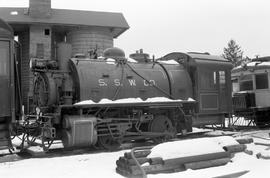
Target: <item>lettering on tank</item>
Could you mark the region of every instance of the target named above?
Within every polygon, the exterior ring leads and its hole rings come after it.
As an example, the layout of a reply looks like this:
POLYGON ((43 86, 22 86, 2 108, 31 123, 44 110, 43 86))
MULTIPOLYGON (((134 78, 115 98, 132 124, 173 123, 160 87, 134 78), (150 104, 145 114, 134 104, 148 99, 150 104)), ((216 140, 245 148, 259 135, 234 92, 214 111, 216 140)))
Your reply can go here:
MULTIPOLYGON (((129 79, 123 83, 122 84, 120 79, 115 79, 113 80, 111 81, 113 81, 112 85, 117 86, 129 86, 134 87, 138 85, 139 84, 141 84, 146 87, 151 86, 156 86, 157 84, 155 80, 142 80, 138 81, 134 79, 129 79)), ((98 79, 98 85, 102 87, 106 87, 111 85, 110 84, 111 80, 108 81, 109 80, 103 79, 98 79)))

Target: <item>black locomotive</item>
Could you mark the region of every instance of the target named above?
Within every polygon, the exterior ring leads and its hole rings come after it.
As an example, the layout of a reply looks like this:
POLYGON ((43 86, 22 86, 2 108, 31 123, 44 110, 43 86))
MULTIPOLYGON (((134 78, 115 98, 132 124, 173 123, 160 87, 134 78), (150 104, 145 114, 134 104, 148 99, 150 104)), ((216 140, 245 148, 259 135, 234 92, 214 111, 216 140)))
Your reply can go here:
POLYGON ((141 52, 131 55, 133 61, 128 60, 122 50, 117 48, 111 48, 104 51, 103 57, 96 59, 91 59, 83 55, 79 55, 72 57, 70 53, 72 46, 66 43, 59 43, 57 50, 57 60, 46 60, 32 57, 30 65, 33 76, 33 97, 26 107, 21 105, 22 97, 20 75, 20 46, 13 41, 12 29, 4 22, 0 20, 0 94, 1 98, 0 125, 0 147, 12 147, 10 137, 21 135, 24 142, 40 144, 46 150, 50 147, 54 140, 61 140, 65 147, 86 147, 97 145, 107 149, 112 149, 119 146, 119 144, 126 141, 151 139, 157 141, 175 137, 177 133, 192 132, 192 125, 222 124, 226 115, 231 114, 231 87, 230 72, 232 65, 225 59, 207 54, 195 53, 171 53, 157 60, 150 59, 148 55, 141 52))

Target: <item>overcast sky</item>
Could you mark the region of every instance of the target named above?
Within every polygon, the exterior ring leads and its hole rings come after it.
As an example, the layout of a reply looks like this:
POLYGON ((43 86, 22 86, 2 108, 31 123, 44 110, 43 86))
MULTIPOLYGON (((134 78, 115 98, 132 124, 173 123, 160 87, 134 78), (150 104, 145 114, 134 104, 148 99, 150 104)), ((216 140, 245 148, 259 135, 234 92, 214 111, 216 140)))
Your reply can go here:
MULTIPOLYGON (((52 0, 52 8, 101 11, 118 12, 122 12, 130 26, 128 30, 115 40, 115 46, 122 48, 129 54, 141 48, 146 52, 157 57, 160 57, 166 54, 174 51, 185 52, 191 51, 196 52, 210 52, 211 54, 220 55, 223 53, 223 49, 227 44, 230 39, 234 39, 241 47, 244 52, 244 56, 254 57, 256 55, 265 56, 270 54, 270 0, 52 0)), ((28 0, 0 0, 0 7, 28 7, 28 0)))

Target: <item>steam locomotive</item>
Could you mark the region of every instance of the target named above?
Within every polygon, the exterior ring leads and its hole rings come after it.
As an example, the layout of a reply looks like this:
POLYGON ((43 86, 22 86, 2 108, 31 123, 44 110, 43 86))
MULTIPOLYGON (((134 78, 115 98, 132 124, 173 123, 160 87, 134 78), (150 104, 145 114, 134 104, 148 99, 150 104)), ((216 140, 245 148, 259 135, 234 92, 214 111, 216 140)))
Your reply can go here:
POLYGON ((61 140, 65 148, 99 146, 106 149, 113 149, 118 147, 122 142, 134 140, 143 140, 150 139, 156 141, 160 141, 175 137, 179 133, 191 132, 193 125, 222 124, 226 115, 231 114, 231 87, 230 72, 232 65, 223 58, 203 53, 170 53, 159 59, 153 61, 146 53, 140 52, 130 55, 131 60, 126 57, 124 51, 118 48, 110 48, 104 51, 103 58, 91 59, 84 55, 80 54, 72 57, 70 52, 72 47, 69 43, 59 43, 57 50, 57 61, 35 58, 30 59, 30 66, 33 77, 33 98, 27 107, 27 112, 22 105, 22 97, 20 75, 20 58, 19 54, 20 46, 13 39, 12 29, 4 22, 0 20, 0 94, 1 98, 0 111, 0 147, 12 148, 10 137, 22 135, 22 147, 25 142, 38 144, 42 146, 44 150, 48 150, 54 140, 61 140))

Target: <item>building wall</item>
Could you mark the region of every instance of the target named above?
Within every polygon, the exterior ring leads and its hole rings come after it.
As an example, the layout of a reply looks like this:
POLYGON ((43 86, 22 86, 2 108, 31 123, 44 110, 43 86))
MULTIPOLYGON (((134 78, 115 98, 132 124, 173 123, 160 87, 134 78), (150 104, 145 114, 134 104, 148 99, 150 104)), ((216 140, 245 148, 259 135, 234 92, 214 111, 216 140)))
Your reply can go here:
POLYGON ((31 102, 31 98, 33 95, 33 75, 30 71, 29 65, 31 57, 32 58, 38 58, 51 59, 51 28, 48 26, 31 26, 30 25, 29 30, 18 33, 18 37, 20 44, 21 42, 22 50, 22 63, 21 65, 22 69, 22 73, 21 77, 22 81, 21 85, 22 87, 23 103, 26 107, 28 104, 28 102, 31 102), (49 29, 49 35, 45 35, 45 29, 49 29))
POLYGON ((97 49, 98 56, 101 56, 103 52, 105 49, 113 47, 113 36, 109 28, 103 28, 91 27, 93 28, 78 29, 74 29, 67 33, 67 42, 71 44, 72 44, 72 55, 79 54, 77 53, 82 53, 86 55, 89 55, 89 51, 97 49))
MULTIPOLYGON (((45 26, 33 25, 31 26, 30 27, 30 38, 29 51, 29 55, 30 59, 32 58, 51 59, 51 27, 49 26, 45 26)), ((29 73, 29 85, 28 96, 30 104, 33 96, 34 78, 33 74, 30 71, 29 73)))
POLYGON ((47 59, 51 59, 51 27, 49 26, 43 26, 34 25, 30 26, 30 58, 33 57, 37 57, 47 59), (46 32, 47 30, 47 34, 46 32))

